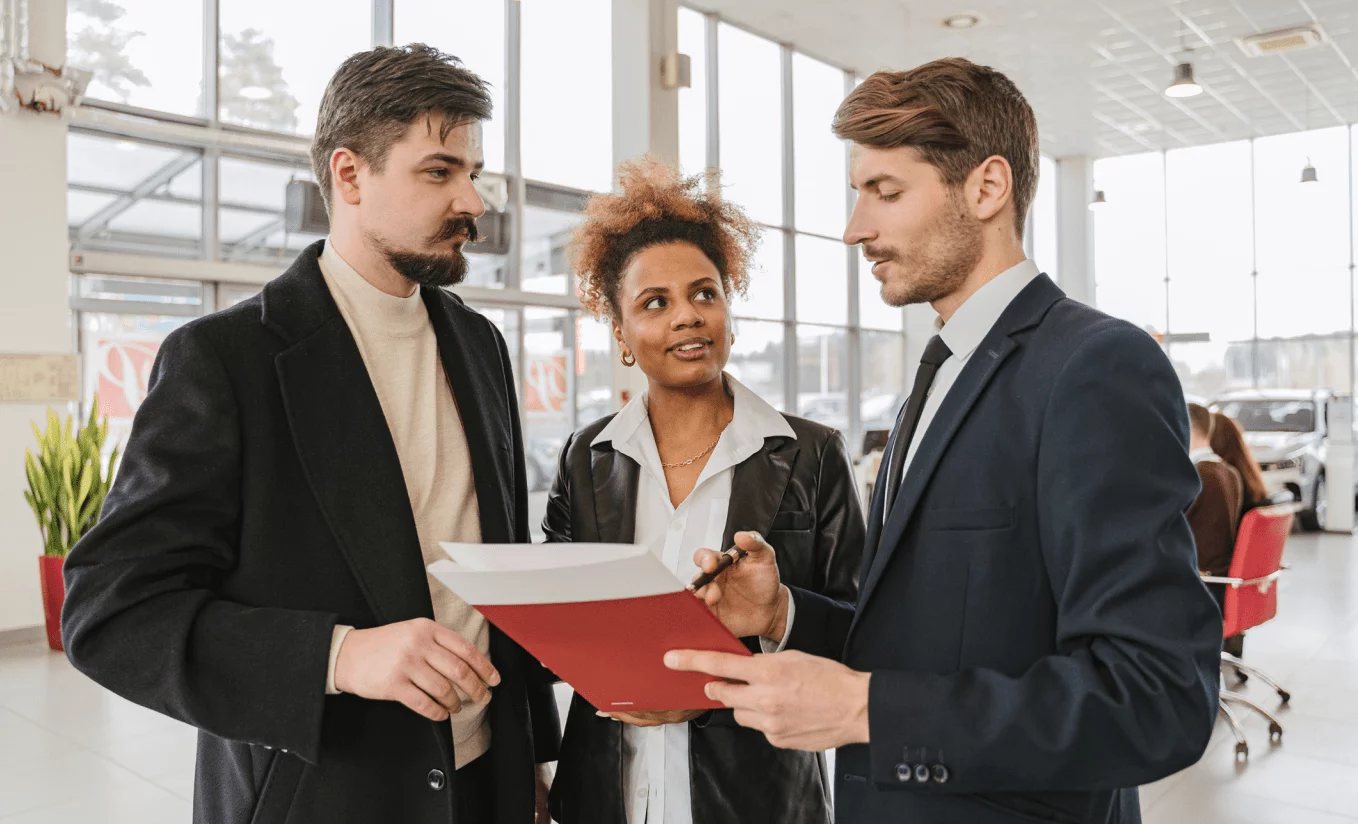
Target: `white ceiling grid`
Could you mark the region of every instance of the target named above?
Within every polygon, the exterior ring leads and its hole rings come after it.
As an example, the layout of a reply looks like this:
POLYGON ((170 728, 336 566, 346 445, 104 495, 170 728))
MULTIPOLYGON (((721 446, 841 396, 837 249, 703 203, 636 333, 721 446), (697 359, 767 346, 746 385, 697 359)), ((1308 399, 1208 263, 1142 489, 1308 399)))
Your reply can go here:
POLYGON ((1105 156, 1231 140, 1358 122, 1358 0, 908 0, 695 0, 695 5, 863 74, 880 67, 905 68, 943 56, 965 56, 1005 71, 1019 84, 1037 111, 1046 152, 1056 156, 1083 154, 1105 156), (1324 29, 1330 42, 1320 48, 1263 57, 1248 57, 1235 40, 1251 34, 1316 23, 1324 29), (1187 58, 1192 60, 1204 94, 1177 101, 1163 95, 1176 63, 1187 58), (961 13, 978 14, 983 24, 970 30, 950 31, 939 25, 942 18, 961 13))

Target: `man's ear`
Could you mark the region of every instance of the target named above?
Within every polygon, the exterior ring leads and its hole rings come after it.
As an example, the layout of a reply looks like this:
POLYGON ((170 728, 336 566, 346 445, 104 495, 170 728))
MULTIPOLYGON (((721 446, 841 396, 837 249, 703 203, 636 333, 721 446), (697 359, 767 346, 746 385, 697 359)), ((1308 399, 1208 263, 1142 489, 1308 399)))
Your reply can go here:
POLYGON ((358 206, 361 200, 360 171, 362 160, 351 150, 341 147, 333 151, 330 160, 331 184, 332 188, 331 197, 333 202, 338 199, 352 206, 358 206))

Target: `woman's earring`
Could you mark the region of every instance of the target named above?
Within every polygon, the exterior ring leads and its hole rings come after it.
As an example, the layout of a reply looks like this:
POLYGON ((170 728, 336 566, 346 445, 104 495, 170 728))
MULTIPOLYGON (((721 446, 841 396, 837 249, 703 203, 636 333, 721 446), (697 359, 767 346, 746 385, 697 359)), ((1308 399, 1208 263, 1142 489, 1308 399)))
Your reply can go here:
POLYGON ((621 362, 626 367, 632 367, 637 363, 634 355, 628 351, 624 350, 621 356, 621 362))

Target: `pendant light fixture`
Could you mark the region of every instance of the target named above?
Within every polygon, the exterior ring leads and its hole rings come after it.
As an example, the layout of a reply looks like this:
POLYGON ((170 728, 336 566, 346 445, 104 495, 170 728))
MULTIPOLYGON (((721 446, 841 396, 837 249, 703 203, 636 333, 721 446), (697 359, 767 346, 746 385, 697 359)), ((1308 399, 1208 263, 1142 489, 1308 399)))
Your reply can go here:
MULTIPOLYGON (((1301 171, 1301 183, 1314 183, 1318 182, 1317 172, 1308 154, 1306 164, 1301 171)), ((1310 131, 1309 122, 1309 86, 1305 88, 1306 105, 1305 124, 1307 133, 1310 131)))
POLYGON ((1092 211, 1099 211, 1106 206, 1107 202, 1104 190, 1095 190, 1091 201, 1088 208, 1092 211))
POLYGON ((1165 95, 1171 98, 1181 99, 1196 96, 1202 93, 1203 89, 1195 80, 1193 63, 1191 61, 1192 50, 1187 48, 1184 41, 1184 29, 1180 28, 1180 52, 1185 55, 1184 59, 1175 66, 1173 80, 1165 90, 1165 95))
POLYGON ((1174 72, 1174 78, 1170 85, 1165 89, 1166 96, 1173 98, 1186 98, 1196 96, 1202 93, 1203 89, 1196 81, 1194 75, 1194 68, 1191 61, 1185 61, 1176 65, 1174 72))

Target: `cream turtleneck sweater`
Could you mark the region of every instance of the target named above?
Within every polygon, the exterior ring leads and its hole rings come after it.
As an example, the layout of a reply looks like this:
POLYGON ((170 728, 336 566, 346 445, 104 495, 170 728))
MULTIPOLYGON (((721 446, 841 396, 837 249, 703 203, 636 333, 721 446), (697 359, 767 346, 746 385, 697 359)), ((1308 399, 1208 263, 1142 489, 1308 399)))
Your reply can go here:
MULTIPOLYGON (((434 331, 419 290, 407 297, 389 295, 372 285, 342 259, 328 239, 319 260, 323 277, 358 346, 393 438, 410 500, 425 566, 446 556, 438 545, 441 541, 477 543, 481 540, 478 504, 469 450, 460 415, 439 355, 434 331)), ((483 616, 429 575, 435 621, 474 643, 484 654, 489 652, 489 628, 483 616)), ((487 752, 491 739, 485 704, 471 704, 459 690, 465 704, 451 719, 457 768, 487 752)), ((327 691, 334 694, 334 669, 341 644, 351 627, 337 626, 333 635, 327 691)))

